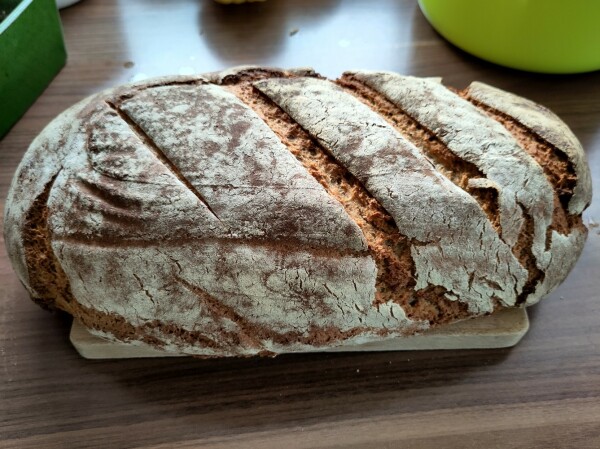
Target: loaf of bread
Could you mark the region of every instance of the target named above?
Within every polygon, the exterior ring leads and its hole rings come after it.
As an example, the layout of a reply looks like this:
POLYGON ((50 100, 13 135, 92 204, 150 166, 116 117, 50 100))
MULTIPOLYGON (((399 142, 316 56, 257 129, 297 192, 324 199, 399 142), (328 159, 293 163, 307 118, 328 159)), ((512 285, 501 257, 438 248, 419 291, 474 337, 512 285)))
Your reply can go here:
POLYGON ((14 176, 5 211, 5 240, 13 266, 34 301, 45 307, 66 310, 98 336, 198 356, 231 356, 311 351, 413 334, 428 328, 513 307, 532 305, 563 281, 580 255, 587 232, 580 215, 591 201, 590 173, 581 145, 566 125, 545 107, 477 81, 461 91, 443 85, 440 79, 411 77, 389 72, 351 71, 332 82, 307 69, 281 70, 253 66, 199 76, 160 78, 114 88, 84 100, 58 116, 33 142, 14 176))

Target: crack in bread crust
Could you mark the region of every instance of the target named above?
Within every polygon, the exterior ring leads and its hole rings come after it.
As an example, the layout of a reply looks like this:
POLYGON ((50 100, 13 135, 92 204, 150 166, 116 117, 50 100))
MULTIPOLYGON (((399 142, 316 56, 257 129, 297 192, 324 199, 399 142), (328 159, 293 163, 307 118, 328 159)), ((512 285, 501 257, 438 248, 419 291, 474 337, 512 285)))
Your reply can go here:
POLYGON ((555 231, 563 235, 568 235, 576 228, 581 231, 585 230, 581 215, 569 214, 569 205, 577 183, 577 178, 573 164, 567 155, 515 119, 470 97, 467 90, 458 93, 469 101, 503 126, 513 135, 520 145, 542 168, 548 180, 554 188, 555 194, 553 217, 552 223, 548 230, 546 247, 548 248, 551 232, 555 231))
POLYGON ((337 84, 349 92, 379 114, 412 143, 435 165, 436 169, 455 184, 475 198, 501 237, 501 231, 498 208, 498 193, 496 189, 478 187, 473 183, 469 183, 470 180, 484 178, 486 177, 475 165, 458 157, 447 148, 434 133, 427 129, 387 99, 381 94, 355 78, 351 75, 345 75, 337 81, 337 84))
POLYGON ((55 181, 58 176, 60 170, 45 187, 43 191, 34 201, 25 218, 25 223, 23 235, 25 258, 29 274, 30 288, 37 292, 44 292, 45 295, 31 297, 35 302, 44 308, 49 309, 60 308, 67 311, 72 310, 71 305, 73 299, 66 276, 52 250, 50 232, 48 228, 48 199, 55 181))
MULTIPOLYGON (((507 116, 511 122, 515 122, 523 126, 527 136, 549 148, 542 148, 541 159, 545 160, 544 152, 551 156, 547 161, 553 166, 561 165, 561 161, 567 162, 564 173, 554 172, 564 181, 570 184, 566 178, 574 177, 574 183, 563 187, 571 191, 566 210, 573 215, 579 215, 590 205, 592 194, 592 185, 590 169, 586 161, 585 153, 578 139, 564 121, 546 107, 526 98, 474 80, 463 92, 470 100, 474 100, 490 107, 495 111, 507 116)), ((539 152, 539 148, 532 147, 533 152, 539 152)), ((568 192, 561 190, 558 195, 563 195, 568 192)), ((546 168, 555 168, 550 166, 546 168)))
POLYGON ((568 209, 568 203, 572 197, 577 180, 573 165, 568 156, 513 118, 470 97, 467 90, 458 93, 464 98, 468 100, 492 118, 504 126, 517 140, 526 151, 538 162, 553 185, 560 199, 560 203, 566 212, 568 209))

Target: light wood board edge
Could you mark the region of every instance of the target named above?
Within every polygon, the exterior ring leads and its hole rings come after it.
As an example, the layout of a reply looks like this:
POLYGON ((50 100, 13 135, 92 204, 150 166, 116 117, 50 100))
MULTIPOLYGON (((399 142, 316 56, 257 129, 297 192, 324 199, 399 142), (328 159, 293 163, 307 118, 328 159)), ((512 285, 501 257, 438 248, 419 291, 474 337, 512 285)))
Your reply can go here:
MULTIPOLYGON (((371 351, 401 351, 467 349, 483 349, 511 347, 517 344, 526 333, 529 327, 529 320, 525 309, 506 309, 489 316, 464 321, 445 326, 414 336, 402 338, 395 338, 382 341, 350 346, 343 346, 322 350, 318 349, 314 352, 348 352, 371 351)), ((185 355, 157 350, 146 345, 142 346, 128 343, 114 342, 93 335, 81 324, 74 319, 70 334, 70 341, 81 356, 88 359, 148 358, 153 357, 180 357, 185 355)))

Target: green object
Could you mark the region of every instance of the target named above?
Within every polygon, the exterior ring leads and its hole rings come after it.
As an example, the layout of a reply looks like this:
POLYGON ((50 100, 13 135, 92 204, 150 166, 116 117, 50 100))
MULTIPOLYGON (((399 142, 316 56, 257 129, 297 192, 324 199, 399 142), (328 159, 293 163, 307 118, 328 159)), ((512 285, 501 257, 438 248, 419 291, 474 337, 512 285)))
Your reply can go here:
POLYGON ((479 57, 501 65, 524 70, 548 73, 575 73, 591 71, 600 69, 600 0, 418 0, 421 10, 432 25, 441 35, 460 48, 479 57))
POLYGON ((66 63, 66 53, 58 11, 54 0, 0 0, 0 139, 4 136, 15 122, 22 116, 44 90, 54 77, 66 63), (7 14, 2 21, 3 13, 7 14))

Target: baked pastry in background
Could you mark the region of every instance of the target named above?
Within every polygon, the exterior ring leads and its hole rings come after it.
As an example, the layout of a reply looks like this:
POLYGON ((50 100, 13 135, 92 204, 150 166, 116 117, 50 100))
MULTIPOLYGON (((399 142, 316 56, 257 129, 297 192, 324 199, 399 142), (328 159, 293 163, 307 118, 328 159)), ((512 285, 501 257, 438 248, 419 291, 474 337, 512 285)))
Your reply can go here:
POLYGON ((590 174, 581 145, 566 125, 547 108, 477 81, 461 92, 443 85, 439 79, 416 78, 389 72, 353 71, 332 82, 310 70, 244 67, 198 76, 165 77, 113 88, 83 100, 56 118, 33 142, 15 174, 5 208, 5 240, 14 269, 36 303, 69 312, 97 336, 199 356, 228 356, 310 351, 400 336, 502 309, 532 305, 562 282, 579 258, 587 233, 580 216, 591 200, 590 174))

